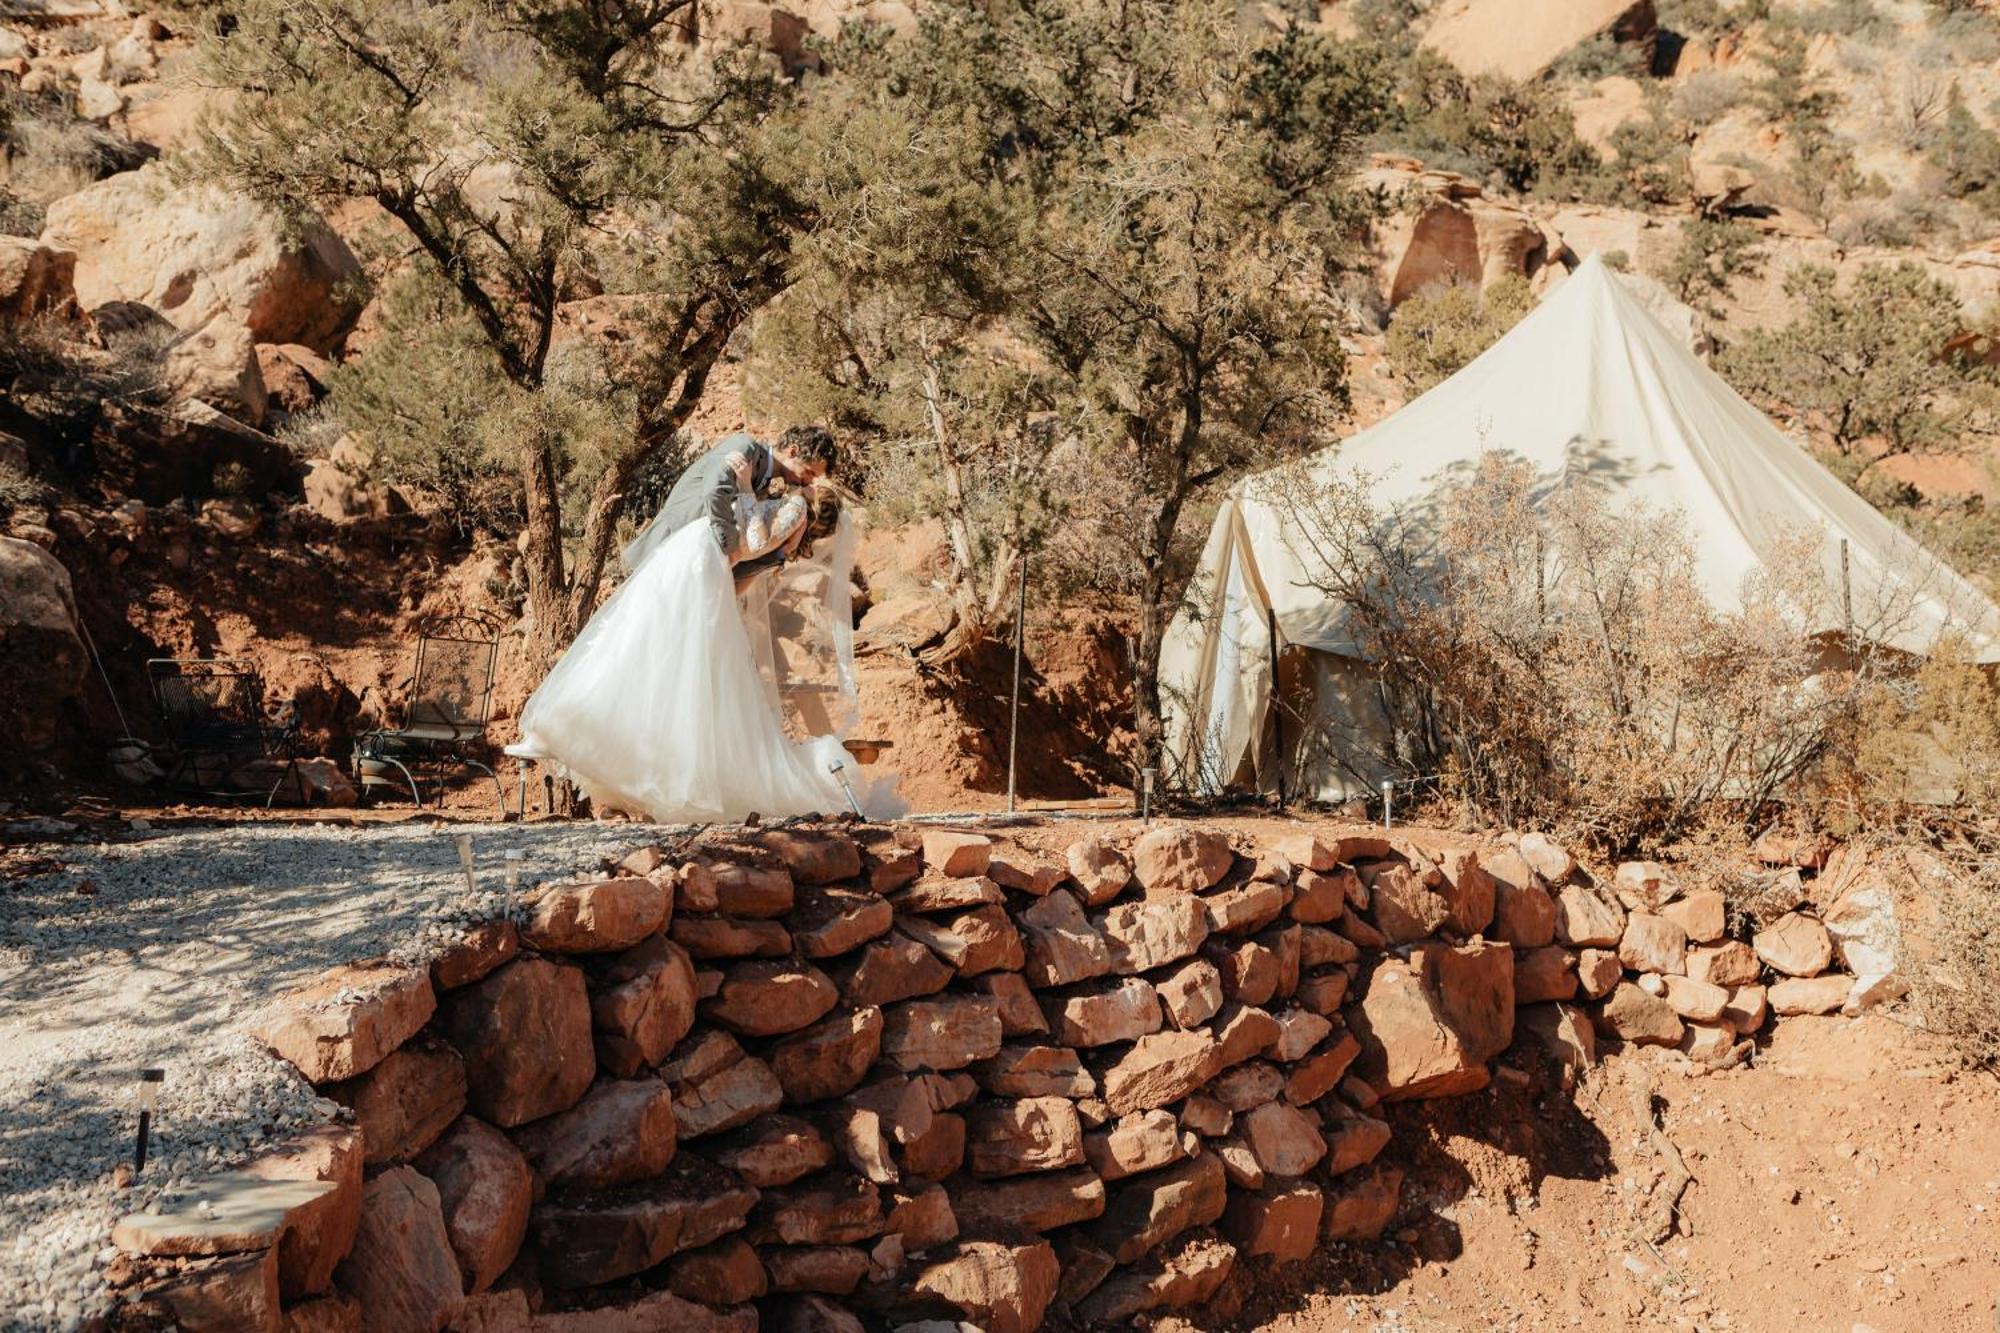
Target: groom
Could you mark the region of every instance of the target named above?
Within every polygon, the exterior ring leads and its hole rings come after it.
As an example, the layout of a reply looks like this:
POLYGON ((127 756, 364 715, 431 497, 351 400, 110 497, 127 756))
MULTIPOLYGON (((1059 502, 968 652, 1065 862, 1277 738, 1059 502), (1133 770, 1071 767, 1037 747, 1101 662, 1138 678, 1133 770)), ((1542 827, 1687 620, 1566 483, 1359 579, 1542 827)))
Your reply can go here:
MULTIPOLYGON (((725 557, 735 564, 741 549, 742 534, 738 529, 735 500, 743 491, 764 499, 775 476, 795 487, 805 486, 825 475, 836 453, 833 437, 825 427, 813 425, 790 428, 771 447, 759 442, 746 432, 732 433, 682 471, 659 513, 621 554, 628 575, 665 540, 692 522, 706 521, 725 557)), ((734 569, 739 578, 785 559, 782 548, 734 569)))

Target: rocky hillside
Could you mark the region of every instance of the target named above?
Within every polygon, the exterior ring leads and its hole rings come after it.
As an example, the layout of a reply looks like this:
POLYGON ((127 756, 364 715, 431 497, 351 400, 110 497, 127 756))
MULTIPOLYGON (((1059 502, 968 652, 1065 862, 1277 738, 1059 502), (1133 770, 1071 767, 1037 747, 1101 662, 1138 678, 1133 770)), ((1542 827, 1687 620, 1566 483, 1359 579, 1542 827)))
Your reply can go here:
MULTIPOLYGON (((1347 340, 1357 422, 1376 420, 1425 386, 1406 349, 1441 345, 1440 287, 1476 288, 1468 352, 1583 256, 1601 252, 1679 329, 1871 497, 1936 540, 1974 578, 2000 575, 1990 330, 2000 288, 2000 20, 1979 5, 1758 0, 1555 0, 1526 14, 1507 0, 1343 0, 1243 6, 1246 24, 1314 24, 1364 53, 1392 100, 1361 178, 1376 206, 1347 340), (1812 387, 1814 295, 1798 274, 1821 265, 1848 291, 1876 266, 1909 263, 1928 284, 1916 296, 1950 384, 1898 382, 1883 396, 1923 399, 1923 428, 1851 431, 1812 387)), ((58 744, 62 772, 101 782, 95 738, 146 728, 142 659, 190 653, 248 655, 327 751, 389 710, 418 619, 465 609, 517 624, 523 597, 522 549, 504 514, 469 513, 446 502, 450 479, 400 470, 343 427, 334 388, 342 367, 394 354, 376 275, 393 263, 363 206, 299 226, 176 173, 206 98, 192 76, 196 37, 227 22, 226 6, 192 5, 130 16, 112 0, 60 0, 0 20, 0 485, 0 655, 19 688, 8 693, 9 722, 58 744), (111 690, 88 678, 83 626, 105 659, 111 690)), ((919 670, 909 640, 943 606, 934 532, 885 538, 865 640, 880 649, 868 674, 870 721, 922 739, 926 801, 999 788, 991 708, 1005 672, 977 661, 942 679, 919 670)), ((1081 796, 1116 779, 1123 649, 1116 604, 1042 623, 1031 646, 1030 702, 1058 760, 1034 781, 1045 795, 1081 796)), ((813 3, 705 5, 688 43, 753 49, 770 70, 809 82, 844 20, 872 24, 886 42, 907 39, 917 21, 909 5, 813 3)), ((741 391, 734 344, 690 426, 696 438, 784 424, 741 391)), ((563 309, 556 340, 619 338, 617 298, 581 291, 563 309)), ((525 667, 501 683, 501 726, 533 683, 525 667)))

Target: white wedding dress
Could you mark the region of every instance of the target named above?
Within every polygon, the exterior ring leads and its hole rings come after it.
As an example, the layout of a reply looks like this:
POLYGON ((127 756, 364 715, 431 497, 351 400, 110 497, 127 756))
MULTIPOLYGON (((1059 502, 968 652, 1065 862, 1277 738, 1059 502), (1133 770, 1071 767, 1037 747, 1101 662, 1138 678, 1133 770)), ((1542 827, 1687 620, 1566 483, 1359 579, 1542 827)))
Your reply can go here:
POLYGON ((850 575, 859 526, 844 512, 837 533, 813 554, 757 576, 739 598, 728 563, 706 523, 692 523, 655 549, 598 611, 522 710, 521 739, 506 752, 550 764, 580 786, 598 808, 642 814, 659 823, 739 822, 754 813, 765 819, 849 810, 851 797, 871 819, 903 813, 890 780, 869 780, 840 741, 859 715, 852 675, 850 575))

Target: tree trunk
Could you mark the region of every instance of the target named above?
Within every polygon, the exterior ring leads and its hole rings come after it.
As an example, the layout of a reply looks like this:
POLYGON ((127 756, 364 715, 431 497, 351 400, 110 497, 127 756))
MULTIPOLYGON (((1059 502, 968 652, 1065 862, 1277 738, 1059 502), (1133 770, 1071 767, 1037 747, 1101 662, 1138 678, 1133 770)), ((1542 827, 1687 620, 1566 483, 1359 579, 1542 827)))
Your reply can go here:
POLYGON ((955 623, 925 657, 932 665, 942 665, 969 651, 985 638, 991 624, 977 591, 974 558, 975 543, 965 493, 962 462, 951 441, 942 412, 937 374, 926 340, 923 393, 945 496, 944 520, 951 559, 950 591, 955 623))
POLYGON ((523 478, 526 514, 527 550, 525 556, 527 576, 527 597, 532 630, 526 646, 530 659, 539 672, 549 669, 571 636, 567 630, 566 581, 563 562, 560 501, 554 458, 547 441, 538 438, 524 447, 523 478))

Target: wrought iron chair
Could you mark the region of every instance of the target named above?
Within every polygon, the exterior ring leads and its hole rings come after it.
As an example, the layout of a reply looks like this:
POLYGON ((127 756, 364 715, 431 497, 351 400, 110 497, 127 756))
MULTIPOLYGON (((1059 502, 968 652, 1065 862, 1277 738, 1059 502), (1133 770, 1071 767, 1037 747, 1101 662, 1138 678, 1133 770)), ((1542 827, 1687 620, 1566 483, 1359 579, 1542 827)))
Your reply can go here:
POLYGON ((245 794, 231 782, 247 765, 266 760, 283 760, 283 765, 265 800, 270 807, 288 777, 293 781, 301 804, 309 800, 304 775, 297 762, 297 715, 289 708, 274 721, 266 712, 261 676, 247 662, 213 659, 149 659, 148 674, 167 736, 170 760, 164 781, 167 788, 192 791, 220 799, 245 794))
POLYGON ((418 773, 433 779, 441 805, 445 774, 455 768, 475 769, 493 781, 503 817, 507 814, 504 790, 493 767, 483 760, 490 748, 486 733, 498 654, 498 630, 490 620, 476 615, 453 615, 427 622, 419 637, 402 726, 365 733, 354 744, 354 772, 365 799, 375 789, 404 787, 419 807, 424 804, 418 773))

